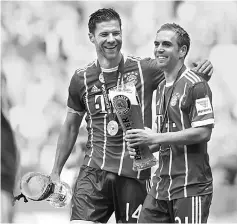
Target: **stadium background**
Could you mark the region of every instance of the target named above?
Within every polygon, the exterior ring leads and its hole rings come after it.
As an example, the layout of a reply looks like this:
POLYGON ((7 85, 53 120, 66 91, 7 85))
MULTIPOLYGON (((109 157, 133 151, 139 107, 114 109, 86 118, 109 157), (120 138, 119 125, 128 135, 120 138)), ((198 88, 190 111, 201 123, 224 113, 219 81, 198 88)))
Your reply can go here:
MULTIPOLYGON (((237 222, 237 123, 237 95, 235 82, 237 74, 236 69, 237 47, 237 2, 233 1, 196 1, 150 1, 146 2, 140 1, 51 1, 1 1, 1 74, 2 108, 6 113, 14 130, 20 155, 20 166, 18 174, 18 180, 25 173, 31 171, 39 171, 47 174, 51 171, 60 127, 65 118, 66 110, 67 89, 71 77, 75 70, 95 58, 94 46, 89 41, 87 24, 89 15, 100 7, 113 7, 121 14, 123 25, 123 52, 139 56, 153 56, 153 42, 156 32, 160 25, 166 22, 177 22, 187 30, 191 37, 191 48, 187 60, 188 65, 202 58, 208 58, 212 63, 215 69, 210 84, 212 89, 216 123, 209 146, 210 159, 214 178, 214 194, 209 223, 225 222, 226 223, 237 222)), ((68 208, 58 209, 53 208, 46 202, 36 202, 30 201, 25 204, 23 200, 16 203, 14 222, 19 223, 32 223, 36 224, 51 223, 66 223, 70 215, 68 208)), ((66 164, 61 178, 72 186, 78 171, 83 155, 84 143, 86 136, 85 125, 84 122, 72 154, 66 164)), ((16 186, 15 194, 19 194, 19 180, 16 186)))

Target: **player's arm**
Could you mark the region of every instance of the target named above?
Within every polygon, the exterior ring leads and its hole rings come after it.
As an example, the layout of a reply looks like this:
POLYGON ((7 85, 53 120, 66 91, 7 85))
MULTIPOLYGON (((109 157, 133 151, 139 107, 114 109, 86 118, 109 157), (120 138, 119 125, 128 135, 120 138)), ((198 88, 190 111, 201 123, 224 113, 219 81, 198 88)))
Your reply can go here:
POLYGON ((141 144, 155 145, 164 144, 174 144, 185 145, 196 144, 201 142, 205 142, 209 141, 211 135, 212 129, 210 126, 204 126, 202 127, 190 128, 180 131, 175 132, 157 133, 147 133, 147 131, 142 129, 134 129, 126 131, 126 135, 125 139, 129 144, 127 145, 131 148, 135 147, 141 144))
POLYGON ((83 117, 84 116, 78 115, 80 114, 68 112, 64 123, 61 129, 57 144, 56 154, 54 163, 53 168, 51 174, 51 178, 55 180, 58 180, 62 170, 73 148, 79 132, 79 128, 81 124, 83 117))
POLYGON ((181 131, 175 132, 167 132, 159 135, 163 136, 158 140, 160 143, 161 144, 165 143, 169 144, 173 144, 186 145, 195 144, 203 142, 208 142, 210 139, 212 131, 212 125, 206 125, 208 126, 204 126, 198 127, 185 129, 181 131))
POLYGON ((78 135, 80 126, 85 113, 85 110, 82 98, 81 99, 82 92, 81 94, 80 74, 76 71, 72 78, 69 86, 68 93, 69 93, 67 103, 68 108, 68 112, 64 123, 60 131, 60 134, 58 139, 56 152, 55 159, 51 175, 52 180, 59 181, 59 177, 64 166, 73 148, 78 135))
POLYGON ((196 144, 202 142, 208 142, 210 139, 212 131, 212 127, 208 125, 206 126, 193 128, 189 128, 181 131, 176 132, 156 133, 149 133, 145 130, 141 129, 136 129, 128 130, 126 133, 125 139, 127 142, 127 144, 130 156, 132 158, 136 155, 136 151, 135 148, 140 145, 143 144, 147 144, 149 147, 152 153, 159 151, 160 147, 160 145, 164 144, 181 145, 185 145, 196 144))
POLYGON ((194 84, 189 93, 187 99, 183 102, 185 109, 190 108, 189 117, 190 117, 191 127, 180 131, 175 132, 159 133, 154 133, 150 131, 140 129, 136 129, 128 130, 126 133, 125 139, 128 143, 129 148, 133 148, 141 144, 155 145, 160 144, 174 144, 187 145, 210 141, 209 140, 212 132, 212 128, 214 123, 214 116, 213 109, 211 104, 212 94, 207 82, 204 81, 194 84))

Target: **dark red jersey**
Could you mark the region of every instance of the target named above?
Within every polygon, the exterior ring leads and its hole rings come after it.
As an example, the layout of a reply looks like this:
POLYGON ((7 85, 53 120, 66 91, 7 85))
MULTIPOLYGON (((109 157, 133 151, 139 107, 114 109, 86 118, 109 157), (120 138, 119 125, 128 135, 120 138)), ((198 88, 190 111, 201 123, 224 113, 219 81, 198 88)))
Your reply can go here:
MULTIPOLYGON (((207 142, 190 145, 162 145, 159 154, 159 167, 156 172, 156 175, 153 179, 153 185, 150 194, 159 199, 164 200, 169 200, 197 195, 207 194, 212 192, 212 175, 209 163, 209 157, 207 151, 207 142)), ((163 129, 162 132, 177 132, 192 127, 197 127, 209 125, 214 126, 214 117, 212 105, 212 94, 207 82, 192 72, 187 68, 182 74, 174 85, 167 86, 165 80, 160 84, 157 90, 156 108, 157 112, 157 127, 161 126, 161 119, 164 115, 167 102, 169 102, 167 109, 168 115, 163 129)))
MULTIPOLYGON (((132 171, 132 165, 133 161, 130 158, 124 139, 124 134, 120 125, 118 133, 114 136, 109 135, 107 131, 107 125, 109 121, 109 117, 106 108, 104 96, 102 92, 102 85, 99 79, 101 69, 96 60, 84 68, 76 70, 76 71, 71 80, 69 88, 68 107, 70 112, 82 114, 86 113, 86 117, 88 134, 87 150, 85 155, 84 164, 90 166, 113 172, 125 176, 142 179, 150 177, 150 169, 139 172, 132 171)), ((151 108, 153 91, 157 88, 158 84, 164 79, 163 73, 157 66, 155 60, 150 58, 142 59, 128 56, 120 63, 124 63, 122 77, 122 81, 125 83, 131 83, 135 84, 140 101, 145 126, 151 127, 152 123, 152 113, 151 108)), ((103 70, 104 77, 106 88, 108 94, 109 89, 116 87, 118 79, 118 68, 103 70)))

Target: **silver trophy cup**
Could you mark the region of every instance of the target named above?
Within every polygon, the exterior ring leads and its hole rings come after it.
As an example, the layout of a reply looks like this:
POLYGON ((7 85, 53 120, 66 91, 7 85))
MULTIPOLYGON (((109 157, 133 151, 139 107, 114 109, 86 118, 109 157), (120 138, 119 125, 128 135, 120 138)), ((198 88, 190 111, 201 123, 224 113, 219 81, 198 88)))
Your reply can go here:
POLYGON ((20 189, 22 193, 22 195, 28 199, 35 201, 40 201, 45 200, 49 202, 49 204, 56 208, 64 207, 69 204, 70 201, 72 197, 72 191, 70 187, 67 183, 63 182, 52 182, 50 176, 37 172, 32 172, 25 174, 22 178, 20 184, 20 189))

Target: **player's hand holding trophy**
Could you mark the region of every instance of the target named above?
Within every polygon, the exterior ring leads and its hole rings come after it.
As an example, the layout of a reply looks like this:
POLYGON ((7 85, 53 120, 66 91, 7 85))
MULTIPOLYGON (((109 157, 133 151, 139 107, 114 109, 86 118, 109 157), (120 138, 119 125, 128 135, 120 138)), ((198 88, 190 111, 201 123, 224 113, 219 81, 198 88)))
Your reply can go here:
MULTIPOLYGON (((141 108, 137 94, 135 85, 121 85, 116 89, 110 90, 110 99, 112 103, 113 107, 124 132, 131 129, 144 129, 144 125, 141 108)), ((136 154, 135 158, 133 162, 133 171, 143 170, 151 167, 157 164, 157 160, 152 153, 149 148, 146 144, 141 144, 136 150, 136 154)))
POLYGON ((21 178, 20 186, 21 194, 17 197, 14 198, 18 200, 22 197, 26 198, 25 199, 26 203, 28 198, 29 199, 35 201, 40 201, 45 200, 49 202, 49 204, 56 208, 64 207, 69 204, 70 201, 72 197, 72 191, 70 187, 67 183, 61 181, 55 182, 51 180, 50 176, 37 172, 30 172, 26 174, 21 178))

